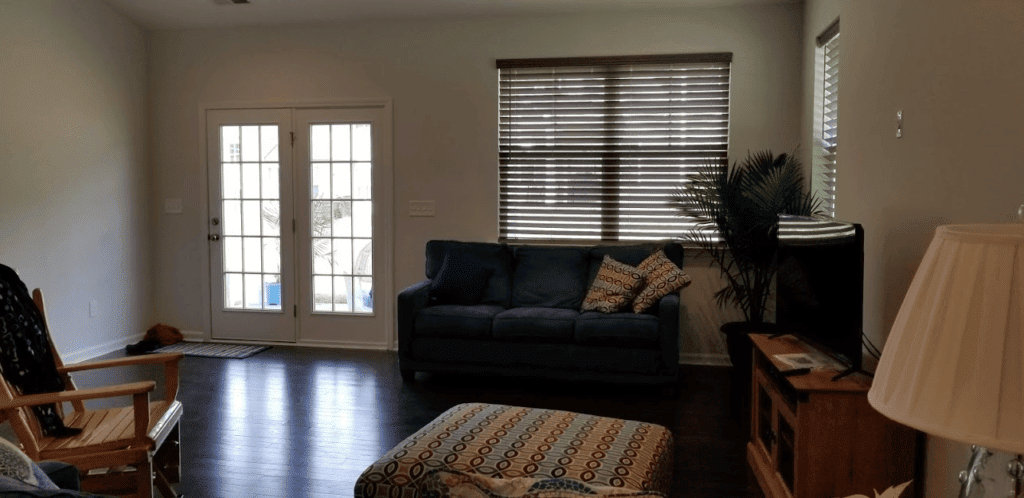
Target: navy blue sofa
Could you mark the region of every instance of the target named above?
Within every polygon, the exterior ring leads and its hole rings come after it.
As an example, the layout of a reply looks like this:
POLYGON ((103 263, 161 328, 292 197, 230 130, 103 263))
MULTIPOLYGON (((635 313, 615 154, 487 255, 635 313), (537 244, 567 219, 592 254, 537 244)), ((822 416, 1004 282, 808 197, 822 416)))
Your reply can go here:
POLYGON ((674 384, 678 375, 680 315, 685 315, 677 292, 670 293, 645 312, 602 313, 595 311, 580 312, 581 304, 606 255, 634 267, 659 248, 675 263, 682 268, 683 248, 675 243, 654 243, 576 247, 519 245, 433 240, 426 244, 426 279, 399 292, 397 306, 400 369, 404 380, 412 382, 416 371, 529 376, 570 380, 596 380, 625 383, 674 384))

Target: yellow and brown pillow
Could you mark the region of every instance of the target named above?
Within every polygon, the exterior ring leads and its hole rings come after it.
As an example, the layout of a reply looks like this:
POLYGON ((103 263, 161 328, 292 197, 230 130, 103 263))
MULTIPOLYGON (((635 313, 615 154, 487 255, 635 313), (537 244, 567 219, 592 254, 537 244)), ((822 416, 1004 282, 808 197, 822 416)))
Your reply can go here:
POLYGON ((632 306, 634 313, 641 313, 664 296, 683 287, 691 282, 691 278, 670 260, 669 260, 662 249, 651 255, 638 265, 637 269, 645 275, 644 286, 632 301, 632 306))
POLYGON ((640 290, 644 281, 644 274, 636 268, 617 261, 609 256, 605 255, 599 270, 583 302, 581 311, 598 311, 606 313, 612 313, 620 311, 628 307, 640 290))

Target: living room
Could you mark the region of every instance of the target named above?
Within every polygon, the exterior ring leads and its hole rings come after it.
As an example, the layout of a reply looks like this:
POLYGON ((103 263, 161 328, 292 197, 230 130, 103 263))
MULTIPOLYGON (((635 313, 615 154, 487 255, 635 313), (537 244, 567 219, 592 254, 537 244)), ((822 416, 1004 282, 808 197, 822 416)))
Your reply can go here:
MULTIPOLYGON (((837 217, 865 226, 865 334, 882 346, 935 227, 950 222, 1014 222, 1024 180, 1020 82, 1024 74, 1024 5, 1017 1, 911 1, 701 2, 613 11, 546 10, 506 14, 397 13, 392 16, 280 24, 173 27, 148 27, 98 0, 32 0, 0 3, 3 133, 0 262, 16 268, 29 286, 46 289, 54 341, 67 359, 82 360, 121 349, 158 321, 180 327, 190 339, 209 339, 207 177, 203 109, 234 103, 300 104, 314 102, 388 101, 392 107, 389 296, 423 278, 424 246, 431 239, 494 241, 498 239, 498 83, 495 59, 720 52, 732 52, 729 157, 738 158, 753 150, 799 151, 805 165, 811 163, 815 37, 839 17, 842 23, 843 52, 837 217), (409 216, 409 201, 434 200, 434 217, 409 216), (896 110, 903 110, 904 137, 896 139, 896 110), (166 213, 167 199, 181 199, 181 213, 166 213)), ((680 293, 691 318, 679 338, 685 363, 723 363, 725 349, 717 326, 736 317, 734 310, 719 310, 711 297, 718 271, 688 257, 684 268, 695 282, 680 293)), ((963 445, 929 437, 925 456, 924 496, 953 496, 957 486, 953 477, 967 459, 963 445)), ((382 350, 395 347, 393 333, 363 337, 317 337, 320 345, 382 350)))

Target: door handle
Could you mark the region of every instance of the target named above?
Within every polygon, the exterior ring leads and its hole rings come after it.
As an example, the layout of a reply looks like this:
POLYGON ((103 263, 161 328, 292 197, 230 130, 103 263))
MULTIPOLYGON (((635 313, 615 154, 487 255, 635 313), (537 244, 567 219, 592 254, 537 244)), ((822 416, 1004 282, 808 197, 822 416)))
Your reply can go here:
POLYGON ((210 234, 208 237, 209 240, 215 242, 220 240, 220 235, 218 234, 210 234))

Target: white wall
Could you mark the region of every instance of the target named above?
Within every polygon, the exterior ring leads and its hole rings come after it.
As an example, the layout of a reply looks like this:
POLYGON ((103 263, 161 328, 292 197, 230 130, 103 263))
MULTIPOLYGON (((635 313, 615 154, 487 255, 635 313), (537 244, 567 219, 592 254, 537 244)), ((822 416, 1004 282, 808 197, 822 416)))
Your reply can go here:
POLYGON ((50 326, 55 343, 66 358, 81 359, 118 348, 148 327, 150 297, 146 147, 146 58, 144 30, 100 3, 71 0, 0 1, 0 153, 0 263, 16 268, 29 288, 41 287, 46 295, 50 326), (98 316, 89 318, 89 301, 97 301, 98 316))
MULTIPOLYGON (((841 67, 840 71, 837 218, 863 223, 866 233, 865 332, 876 343, 882 345, 937 224, 1015 221, 1017 208, 1024 200, 1024 101, 1021 84, 1024 74, 1024 3, 1008 0, 969 2, 954 0, 853 1, 849 0, 807 0, 804 33, 804 137, 811 138, 814 38, 838 15, 841 20, 841 67), (904 111, 904 136, 895 138, 895 110, 904 111)), ((929 437, 924 497, 956 496, 956 473, 966 465, 966 446, 929 437)))
MULTIPOLYGON (((493 18, 443 20, 367 21, 322 25, 157 31, 152 34, 153 159, 156 201, 171 196, 185 199, 184 215, 157 215, 154 221, 156 300, 158 320, 190 330, 208 330, 207 306, 199 292, 205 269, 198 263, 207 247, 201 192, 206 172, 199 145, 202 131, 198 110, 201 103, 232 101, 276 102, 392 97, 394 105, 395 225, 395 288, 400 289, 423 278, 425 241, 443 238, 489 241, 497 240, 497 73, 494 59, 509 58, 712 52, 734 52, 730 152, 735 155, 755 149, 793 150, 800 137, 802 7, 798 4, 585 16, 493 18), (409 218, 407 204, 412 199, 435 199, 436 217, 409 218)), ((699 354, 724 352, 716 325, 722 318, 708 293, 684 292, 702 337, 684 336, 685 346, 699 354)), ((694 271, 716 279, 718 274, 696 267, 694 271)))

